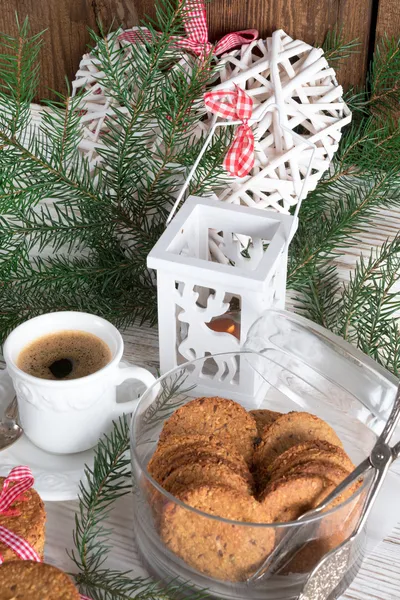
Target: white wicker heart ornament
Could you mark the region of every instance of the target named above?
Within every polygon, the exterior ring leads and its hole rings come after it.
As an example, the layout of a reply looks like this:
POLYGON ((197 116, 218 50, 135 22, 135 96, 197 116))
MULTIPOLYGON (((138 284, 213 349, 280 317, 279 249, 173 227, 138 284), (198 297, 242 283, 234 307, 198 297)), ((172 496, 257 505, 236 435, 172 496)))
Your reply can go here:
MULTIPOLYGON (((83 54, 78 70, 72 83, 72 97, 83 89, 85 93, 80 101, 81 121, 83 128, 83 136, 79 143, 79 148, 83 155, 88 159, 91 170, 102 160, 97 149, 104 148, 101 137, 107 129, 107 118, 113 114, 115 108, 121 113, 128 113, 127 108, 119 105, 112 92, 104 83, 105 74, 101 69, 99 62, 92 53, 83 54)), ((135 65, 132 56, 132 43, 122 38, 123 30, 109 35, 115 53, 121 51, 121 60, 126 67, 126 76, 134 78, 135 65)), ((192 56, 183 53, 179 65, 179 69, 189 69, 192 56)), ((155 148, 162 142, 155 123, 154 128, 154 136, 150 144, 155 148)), ((194 134, 200 136, 205 127, 200 123, 194 134)), ((135 27, 126 31, 125 34, 138 32, 141 28, 135 27)))
MULTIPOLYGON (((73 97, 81 87, 86 92, 80 104, 82 115, 81 121, 84 128, 84 136, 79 147, 89 160, 92 170, 101 159, 97 151, 102 145, 101 136, 107 129, 107 119, 116 108, 121 114, 127 109, 118 105, 112 90, 107 88, 104 84, 105 73, 101 70, 101 66, 93 53, 83 55, 75 80, 72 82, 73 97)), ((171 44, 180 48, 181 52, 179 59, 173 52, 166 76, 177 69, 190 73, 198 60, 203 61, 205 56, 212 52, 216 64, 219 55, 248 41, 248 43, 258 37, 258 31, 254 29, 233 32, 226 35, 214 45, 209 43, 205 2, 201 0, 186 0, 182 14, 185 36, 172 36, 171 44)), ((128 30, 120 30, 107 36, 111 55, 116 56, 124 68, 124 76, 133 83, 133 97, 138 90, 135 78, 135 62, 132 50, 135 45, 144 45, 153 41, 153 34, 145 27, 134 27, 128 30)), ((207 133, 207 124, 199 117, 198 123, 193 126, 192 136, 197 140, 203 133, 207 133)), ((163 143, 162 136, 155 122, 150 146, 155 150, 163 143)))
POLYGON ((228 202, 288 213, 290 208, 298 203, 301 194, 303 198, 316 187, 319 180, 328 168, 339 143, 342 128, 351 121, 351 113, 342 99, 343 89, 337 83, 334 70, 329 67, 321 49, 315 48, 301 41, 295 41, 280 29, 264 42, 259 40, 223 56, 220 65, 220 81, 213 90, 232 90, 236 85, 245 90, 254 102, 253 121, 263 113, 263 118, 253 126, 255 137, 255 164, 250 173, 242 178, 232 178, 232 182, 217 194, 220 199, 228 202), (305 180, 312 153, 311 144, 315 147, 311 172, 305 180))
MULTIPOLYGON (((212 90, 233 90, 237 84, 252 98, 254 106, 252 122, 255 139, 255 162, 251 172, 243 178, 233 178, 222 188, 215 191, 220 200, 243 205, 286 213, 311 191, 328 168, 339 143, 342 128, 351 121, 351 113, 342 98, 343 90, 337 83, 334 70, 329 67, 321 49, 291 38, 279 29, 267 40, 257 40, 225 54, 218 60, 218 80, 212 90), (312 157, 312 169, 308 169, 312 157)), ((84 134, 79 146, 93 169, 100 158, 96 150, 102 146, 101 135, 107 127, 107 116, 113 112, 115 101, 102 83, 103 75, 92 55, 84 55, 72 86, 74 93, 83 86, 88 93, 82 100, 82 119, 84 134)), ((200 110, 198 125, 192 133, 196 138, 210 130, 216 118, 200 110)), ((123 61, 132 61, 131 43, 117 38, 115 43, 124 48, 123 61)), ((155 125, 153 145, 161 144, 161 140, 155 125)), ((190 54, 182 62, 188 69, 190 54)), ((134 77, 134 67, 129 71, 134 77)))

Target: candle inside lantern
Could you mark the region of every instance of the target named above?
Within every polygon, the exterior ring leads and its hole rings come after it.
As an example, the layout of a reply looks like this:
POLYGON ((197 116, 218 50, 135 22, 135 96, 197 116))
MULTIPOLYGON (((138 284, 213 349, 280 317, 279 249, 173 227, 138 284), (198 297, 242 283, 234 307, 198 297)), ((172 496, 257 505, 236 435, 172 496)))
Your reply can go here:
POLYGON ((209 322, 207 325, 210 329, 216 332, 227 333, 232 335, 238 339, 240 339, 240 322, 228 315, 224 316, 218 317, 209 322))

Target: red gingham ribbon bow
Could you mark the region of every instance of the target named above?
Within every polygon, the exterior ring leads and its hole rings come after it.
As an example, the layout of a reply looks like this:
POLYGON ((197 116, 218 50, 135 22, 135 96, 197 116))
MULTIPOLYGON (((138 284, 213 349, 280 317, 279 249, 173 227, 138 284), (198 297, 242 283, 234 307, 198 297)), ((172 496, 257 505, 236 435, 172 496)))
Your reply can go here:
MULTIPOLYGON (((31 488, 34 482, 34 478, 29 467, 24 466, 20 466, 12 469, 4 482, 2 490, 0 494, 0 513, 5 513, 16 500, 20 496, 31 488), (16 484, 10 487, 11 482, 16 484)), ((41 563, 41 559, 37 553, 26 540, 18 536, 5 527, 0 525, 0 541, 13 550, 21 560, 30 560, 41 563)), ((91 600, 86 596, 80 595, 81 600, 91 600)), ((0 564, 3 564, 3 558, 0 554, 0 564)))
MULTIPOLYGON (((208 33, 205 4, 203 0, 186 0, 185 4, 182 11, 186 38, 175 38, 176 44, 181 47, 190 51, 202 58, 206 57, 212 50, 214 55, 220 55, 234 48, 254 41, 258 36, 258 31, 254 29, 243 30, 225 35, 214 47, 208 40, 208 33)), ((151 34, 145 27, 135 31, 128 31, 121 34, 118 38, 134 43, 140 42, 145 37, 151 40, 151 34)))
POLYGON ((238 177, 243 177, 248 174, 254 165, 254 134, 248 122, 252 115, 253 103, 252 98, 246 94, 246 92, 236 85, 235 91, 223 90, 219 90, 207 92, 204 96, 204 101, 207 108, 214 114, 224 118, 243 121, 236 131, 234 139, 225 157, 223 165, 226 170, 232 175, 238 177), (222 101, 222 99, 230 100, 230 103, 222 101))
MULTIPOLYGON (((0 525, 0 541, 2 542, 13 550, 21 560, 31 560, 37 562, 41 562, 40 558, 36 551, 32 548, 28 542, 15 534, 8 529, 0 525)), ((0 554, 0 564, 4 563, 3 562, 3 558, 0 554)))
MULTIPOLYGON (((29 467, 23 466, 13 468, 5 480, 3 486, 0 496, 0 513, 6 513, 12 504, 25 492, 31 488, 34 482, 33 476, 29 467), (10 486, 11 482, 15 484, 10 486)), ((21 560, 32 560, 40 563, 40 557, 32 547, 24 540, 5 527, 0 526, 0 540, 14 551, 21 560)), ((0 554, 0 564, 3 562, 3 558, 0 554)))
POLYGON ((2 490, 0 494, 0 513, 6 512, 16 499, 33 486, 34 480, 31 470, 25 466, 20 466, 12 469, 4 482, 2 490), (15 484, 10 487, 11 482, 15 482, 15 484))

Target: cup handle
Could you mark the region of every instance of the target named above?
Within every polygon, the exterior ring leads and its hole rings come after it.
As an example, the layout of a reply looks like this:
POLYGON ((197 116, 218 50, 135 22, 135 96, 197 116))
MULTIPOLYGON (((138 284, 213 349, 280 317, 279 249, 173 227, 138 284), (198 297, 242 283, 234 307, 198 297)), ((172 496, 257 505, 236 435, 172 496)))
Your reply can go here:
MULTIPOLYGON (((154 384, 156 380, 154 376, 145 368, 135 366, 123 367, 119 366, 117 373, 116 385, 118 386, 128 379, 134 379, 143 383, 148 388, 154 384)), ((137 405, 139 398, 125 402, 117 403, 115 405, 117 415, 127 414, 133 412, 137 405)))

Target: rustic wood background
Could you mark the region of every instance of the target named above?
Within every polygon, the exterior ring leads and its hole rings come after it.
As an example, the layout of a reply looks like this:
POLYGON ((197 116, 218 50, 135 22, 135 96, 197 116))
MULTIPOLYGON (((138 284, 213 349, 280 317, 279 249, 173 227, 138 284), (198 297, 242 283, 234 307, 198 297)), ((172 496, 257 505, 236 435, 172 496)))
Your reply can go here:
MULTIPOLYGON (((360 51, 344 66, 339 74, 339 80, 346 86, 361 84, 365 77, 367 65, 375 44, 384 35, 400 37, 400 0, 212 0, 208 6, 208 21, 211 40, 215 40, 223 34, 235 30, 253 27, 258 29, 261 35, 267 35, 277 28, 283 28, 288 34, 311 43, 321 43, 328 29, 338 25, 343 28, 343 32, 347 40, 358 38, 360 42, 360 51)), ((45 44, 42 54, 42 82, 38 97, 49 97, 49 90, 66 91, 65 77, 71 80, 78 67, 79 61, 90 40, 87 27, 96 29, 99 18, 106 27, 113 24, 128 27, 135 25, 146 15, 154 16, 154 0, 0 0, 0 32, 15 34, 15 12, 21 19, 28 15, 33 33, 45 30, 44 36, 45 44)))

